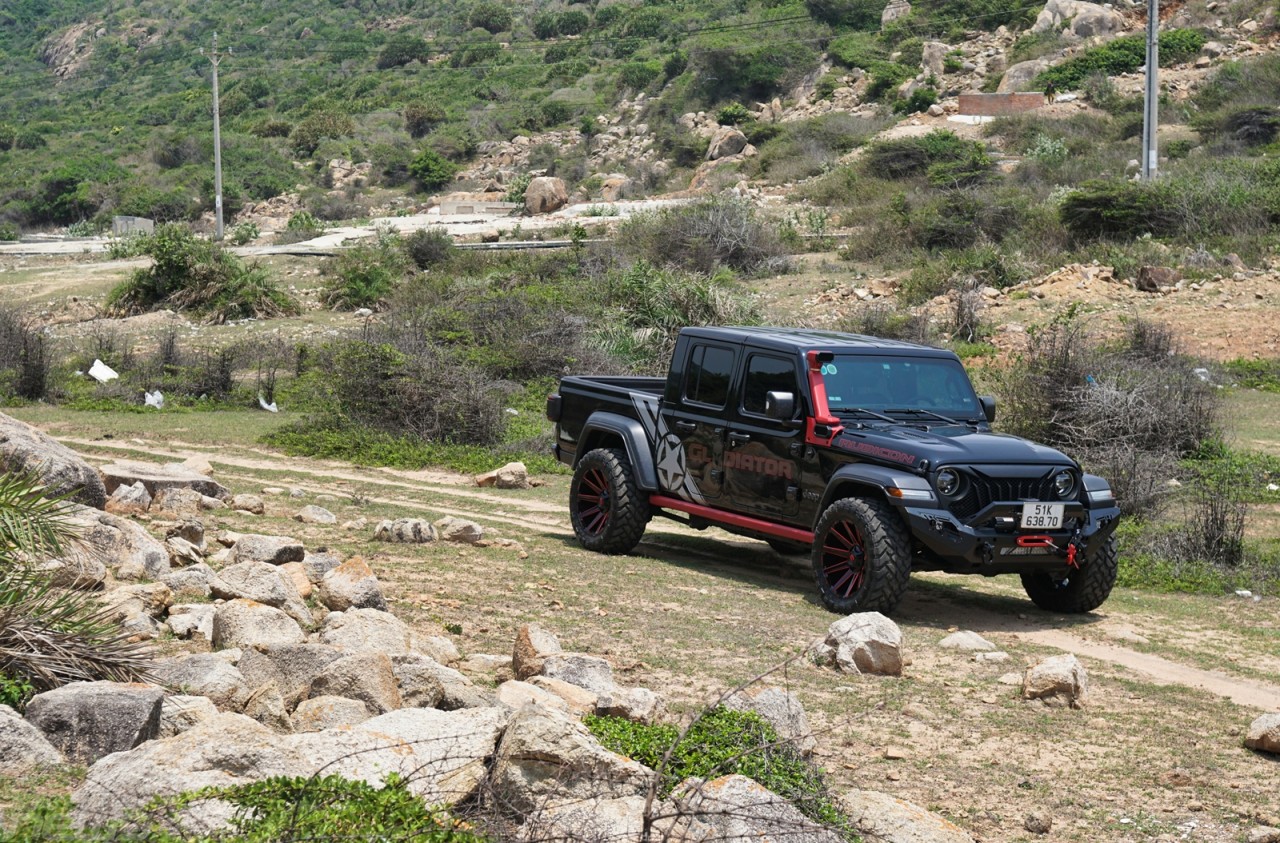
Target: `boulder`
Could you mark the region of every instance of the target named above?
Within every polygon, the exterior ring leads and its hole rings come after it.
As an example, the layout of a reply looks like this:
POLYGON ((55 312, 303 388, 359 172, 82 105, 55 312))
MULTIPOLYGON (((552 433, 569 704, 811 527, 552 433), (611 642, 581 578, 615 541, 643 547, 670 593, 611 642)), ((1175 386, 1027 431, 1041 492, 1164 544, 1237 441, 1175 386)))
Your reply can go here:
POLYGON ((206 598, 211 596, 212 592, 211 584, 217 576, 207 564, 199 563, 162 575, 161 580, 177 596, 193 596, 206 598))
POLYGON ((171 606, 168 613, 167 623, 175 637, 182 639, 191 639, 211 644, 213 636, 213 621, 216 608, 213 604, 183 604, 171 606))
POLYGON ((374 538, 381 541, 404 543, 428 543, 436 540, 435 530, 430 523, 421 519, 402 518, 394 520, 384 520, 375 527, 374 538))
POLYGON ((411 647, 411 637, 407 626, 393 615, 385 611, 374 609, 352 609, 347 611, 330 613, 324 620, 319 635, 321 643, 342 649, 350 653, 367 651, 382 652, 392 656, 409 654, 411 647))
POLYGON ((51 495, 67 495, 77 503, 100 510, 104 507, 108 492, 98 471, 73 451, 26 423, 0 413, 0 470, 14 474, 24 474, 36 477, 51 495))
POLYGON ((293 732, 293 727, 282 695, 276 683, 269 683, 254 690, 245 705, 243 713, 258 722, 277 732, 293 732))
POLYGON ((566 701, 551 692, 529 683, 517 680, 510 680, 499 685, 495 693, 498 702, 513 710, 517 710, 527 704, 569 711, 570 709, 566 701))
POLYGON ((523 462, 511 462, 495 470, 475 476, 476 485, 483 487, 492 487, 500 489, 526 489, 531 487, 527 469, 523 462))
POLYGON ((429 657, 443 665, 455 665, 460 659, 460 654, 455 644, 448 638, 441 636, 427 636, 411 632, 410 637, 412 651, 429 657))
POLYGON ((131 485, 118 485, 106 501, 105 508, 107 512, 123 516, 138 515, 145 514, 150 508, 152 501, 152 497, 143 483, 139 481, 131 485))
POLYGON ((1064 654, 1046 658, 1028 667, 1024 673, 1022 694, 1024 699, 1039 699, 1050 705, 1065 705, 1074 708, 1082 708, 1087 704, 1088 690, 1088 680, 1086 671, 1073 654, 1064 654))
POLYGON ((634 192, 634 182, 629 178, 623 175, 611 175, 603 180, 601 187, 601 196, 604 202, 615 202, 630 198, 634 192))
POLYGON ((301 598, 305 600, 311 597, 314 590, 314 585, 307 576, 306 569, 303 562, 290 562, 278 567, 281 573, 289 578, 301 598))
POLYGON ((881 21, 882 28, 892 22, 910 15, 912 8, 908 0, 890 0, 882 12, 881 21))
POLYGON ((433 707, 449 711, 467 708, 487 708, 497 704, 495 697, 458 671, 440 664, 429 657, 420 654, 392 655, 395 675, 406 707, 433 707))
POLYGON ((204 556, 199 547, 183 538, 175 536, 166 539, 165 545, 171 567, 176 567, 180 568, 204 562, 204 556))
POLYGON ((167 610, 172 604, 172 591, 164 583, 151 583, 147 584, 120 586, 104 594, 102 602, 104 615, 119 621, 126 619, 135 614, 141 614, 153 619, 159 619, 165 616, 167 610))
POLYGON ((939 642, 939 646, 943 649, 957 650, 963 652, 990 652, 996 650, 996 646, 975 632, 964 630, 950 634, 939 642))
POLYGON ((865 841, 879 843, 973 843, 973 837, 951 822, 912 803, 885 793, 867 790, 852 790, 840 799, 844 811, 865 841))
POLYGON ((204 696, 190 695, 169 695, 162 700, 160 728, 158 738, 167 738, 184 732, 218 715, 218 709, 210 699, 204 696))
POLYGON ((194 654, 157 662, 152 670, 155 681, 175 693, 197 695, 207 698, 221 710, 242 711, 251 694, 252 689, 239 669, 218 655, 210 653, 194 654))
POLYGON ((91 591, 96 591, 103 587, 107 574, 106 566, 98 559, 83 553, 72 552, 64 558, 50 558, 36 563, 34 567, 55 587, 91 591))
POLYGON ((806 756, 811 754, 817 745, 810 728, 805 710, 797 696, 784 688, 765 686, 752 686, 726 697, 722 704, 727 708, 737 711, 752 711, 772 725, 780 739, 789 741, 806 756))
POLYGON ((1247 748, 1267 753, 1280 754, 1280 712, 1272 712, 1261 715, 1252 722, 1245 737, 1244 744, 1247 748))
POLYGON ((496 751, 492 774, 492 785, 496 800, 518 813, 528 813, 549 799, 570 800, 598 797, 609 798, 644 795, 657 774, 637 762, 614 753, 601 746, 583 724, 567 713, 530 704, 513 713, 496 751))
POLYGON ((246 561, 229 566, 220 571, 210 585, 214 597, 230 600, 241 598, 251 600, 282 610, 292 619, 303 625, 310 625, 313 620, 310 612, 290 577, 281 571, 279 567, 262 562, 246 561))
POLYGON ((366 706, 362 701, 339 696, 320 696, 300 702, 291 718, 293 731, 298 732, 316 732, 338 727, 350 727, 369 719, 370 715, 366 706))
POLYGON ((1158 293, 1164 288, 1174 288, 1178 282, 1182 280, 1182 274, 1174 268, 1157 266, 1144 266, 1140 267, 1134 282, 1135 289, 1144 292, 1158 293))
POLYGON ((513 669, 517 679, 526 679, 541 672, 543 665, 547 657, 562 653, 561 645, 554 635, 535 623, 522 625, 517 633, 513 651, 513 669))
POLYGON ((318 597, 321 603, 331 610, 342 612, 351 609, 366 609, 387 610, 387 604, 377 579, 368 565, 361 557, 352 557, 326 573, 318 585, 318 597))
POLYGON ((307 638, 296 621, 279 609, 247 599, 234 599, 217 607, 214 614, 212 646, 216 649, 235 647, 250 648, 255 646, 277 644, 302 644, 307 638))
POLYGON ((233 496, 229 502, 231 508, 238 511, 243 511, 262 516, 265 512, 265 505, 263 500, 260 496, 242 493, 233 496))
POLYGON ((900 629, 894 622, 878 612, 854 613, 831 624, 824 639, 819 639, 809 648, 809 653, 817 663, 834 667, 844 672, 884 675, 900 675, 903 667, 900 629))
POLYGON ((563 701, 570 711, 578 715, 594 713, 599 699, 599 695, 581 687, 556 679, 552 679, 542 676, 535 676, 528 679, 530 685, 554 695, 563 701))
POLYGON ((71 506, 67 515, 67 523, 79 533, 80 544, 86 555, 104 564, 117 578, 127 580, 158 579, 171 570, 168 550, 141 526, 127 519, 81 506, 71 506))
POLYGON ((42 732, 7 705, 0 704, 0 775, 15 776, 35 767, 59 765, 65 762, 62 753, 48 741, 42 732))
POLYGON ((452 516, 448 516, 435 522, 434 527, 440 540, 458 543, 473 544, 483 539, 485 534, 484 528, 475 522, 452 516))
POLYGON ((715 830, 711 840, 802 840, 808 843, 838 843, 844 838, 808 819, 791 803, 748 777, 734 774, 706 781, 690 779, 678 785, 672 796, 682 815, 710 826, 715 830))
POLYGON ((338 554, 327 552, 306 552, 301 564, 307 579, 314 586, 318 585, 326 573, 341 564, 342 559, 338 554))
POLYGON ((923 46, 921 64, 922 70, 928 75, 934 76, 937 80, 941 81, 945 72, 945 58, 953 48, 945 43, 934 41, 926 41, 923 46))
POLYGON ((166 531, 166 540, 180 539, 188 543, 201 552, 206 548, 204 524, 197 518, 184 518, 171 526, 166 531))
POLYGON ((203 496, 221 499, 230 498, 229 490, 210 478, 179 463, 164 465, 151 463, 119 462, 101 467, 101 471, 107 492, 112 493, 119 485, 132 485, 141 482, 153 498, 158 497, 160 492, 172 489, 189 489, 203 496))
POLYGON ((1080 0, 1048 0, 1031 27, 1031 32, 1036 33, 1059 31, 1065 36, 1076 39, 1111 38, 1123 32, 1127 26, 1124 16, 1113 8, 1080 0))
POLYGON ((526 189, 524 197, 525 213, 534 215, 554 212, 568 203, 568 194, 566 186, 563 180, 557 177, 548 177, 544 176, 531 179, 526 189))
POLYGON ((1034 79, 1051 66, 1051 62, 1046 59, 1035 59, 1013 64, 1005 71, 997 89, 997 93, 1011 93, 1029 90, 1034 79))
POLYGON ((287 537, 246 534, 239 537, 233 547, 233 559, 237 562, 254 561, 277 565, 281 565, 290 562, 301 562, 305 557, 305 551, 300 541, 287 537))
POLYGON ((540 675, 559 680, 584 688, 598 695, 614 692, 617 688, 612 675, 612 669, 608 661, 602 658, 578 653, 561 653, 547 657, 543 663, 540 675))
POLYGON ((320 644, 281 644, 246 650, 237 665, 249 687, 257 688, 273 684, 279 691, 287 708, 294 708, 309 695, 313 682, 324 673, 328 665, 342 658, 347 653, 337 648, 320 644))
POLYGON ((521 843, 550 843, 554 841, 640 841, 645 839, 656 841, 709 841, 717 839, 709 826, 692 819, 680 816, 677 808, 666 800, 656 800, 652 803, 646 838, 645 808, 648 800, 641 796, 625 796, 616 798, 589 798, 585 800, 558 800, 540 807, 517 831, 515 839, 521 843))
POLYGON ((154 497, 151 509, 177 516, 193 516, 200 512, 226 508, 225 502, 217 497, 203 494, 193 489, 177 487, 158 490, 154 497))
POLYGON ((634 687, 602 693, 597 697, 595 711, 596 715, 618 717, 642 724, 650 724, 656 721, 663 708, 663 702, 660 696, 647 688, 634 687))
POLYGON ((325 696, 338 696, 358 700, 365 704, 371 714, 376 715, 400 708, 402 701, 392 663, 385 653, 358 653, 332 661, 313 681, 308 694, 310 698, 325 696))
POLYGON ((73 763, 88 765, 109 754, 126 751, 158 736, 163 690, 149 685, 99 681, 71 683, 35 696, 27 704, 25 719, 34 726, 73 763))
POLYGON ((336 516, 328 510, 322 507, 315 505, 307 505, 293 515, 293 520, 310 524, 335 524, 337 520, 336 516))
POLYGON ((717 130, 711 139, 706 156, 706 160, 711 161, 718 160, 724 157, 737 154, 743 151, 748 144, 748 140, 742 132, 734 127, 724 126, 717 130))

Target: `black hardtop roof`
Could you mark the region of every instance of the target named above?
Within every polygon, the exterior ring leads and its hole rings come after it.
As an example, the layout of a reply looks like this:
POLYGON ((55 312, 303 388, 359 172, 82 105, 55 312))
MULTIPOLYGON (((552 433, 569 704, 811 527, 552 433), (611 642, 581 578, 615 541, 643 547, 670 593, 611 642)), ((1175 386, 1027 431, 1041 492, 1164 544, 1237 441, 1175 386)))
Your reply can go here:
POLYGON ((918 344, 864 335, 812 329, 753 326, 725 326, 721 327, 685 327, 681 333, 686 335, 790 352, 817 350, 859 354, 904 353, 914 356, 958 358, 951 351, 918 344))

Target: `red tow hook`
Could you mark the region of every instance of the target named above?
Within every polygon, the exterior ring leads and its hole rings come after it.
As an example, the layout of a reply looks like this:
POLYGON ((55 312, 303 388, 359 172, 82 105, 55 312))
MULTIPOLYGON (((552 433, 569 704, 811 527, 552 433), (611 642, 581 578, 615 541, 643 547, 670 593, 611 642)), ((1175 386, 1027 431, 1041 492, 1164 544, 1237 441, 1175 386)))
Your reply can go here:
POLYGON ((1079 566, 1077 559, 1077 546, 1074 542, 1068 543, 1066 554, 1066 561, 1068 565, 1073 568, 1078 568, 1079 566))
POLYGON ((1024 535, 1017 538, 1017 544, 1019 547, 1032 548, 1039 548, 1058 549, 1049 535, 1024 535))

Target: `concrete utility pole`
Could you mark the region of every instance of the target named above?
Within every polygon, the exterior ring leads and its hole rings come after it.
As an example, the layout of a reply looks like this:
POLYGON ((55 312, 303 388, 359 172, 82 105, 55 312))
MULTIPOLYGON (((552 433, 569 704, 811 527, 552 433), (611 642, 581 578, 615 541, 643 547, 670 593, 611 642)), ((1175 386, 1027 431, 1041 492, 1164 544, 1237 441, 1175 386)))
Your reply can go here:
POLYGON ((218 71, 220 59, 218 52, 217 32, 214 32, 211 60, 212 65, 213 123, 215 178, 215 210, 216 220, 215 241, 222 241, 224 234, 223 205, 222 173, 220 132, 219 91, 218 71))
POLYGON ((1151 181, 1157 177, 1158 161, 1157 137, 1158 117, 1158 37, 1159 31, 1158 0, 1148 0, 1148 19, 1146 33, 1146 76, 1144 108, 1142 165, 1141 176, 1143 181, 1151 181))

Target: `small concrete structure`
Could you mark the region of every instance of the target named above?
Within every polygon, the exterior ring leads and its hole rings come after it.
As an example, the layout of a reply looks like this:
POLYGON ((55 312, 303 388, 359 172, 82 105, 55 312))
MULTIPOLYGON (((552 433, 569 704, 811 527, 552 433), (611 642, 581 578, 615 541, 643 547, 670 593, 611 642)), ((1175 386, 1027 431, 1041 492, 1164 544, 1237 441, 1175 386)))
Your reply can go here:
POLYGON ((1039 92, 1021 92, 1019 93, 970 93, 960 94, 958 100, 959 114, 969 116, 987 116, 994 117, 1026 112, 1042 107, 1046 102, 1044 94, 1039 92))
POLYGON ((113 236, 121 237, 139 234, 153 234, 155 225, 153 220, 141 217, 120 215, 113 217, 112 230, 113 236))
POLYGON ((521 204, 501 201, 460 200, 454 201, 443 201, 440 205, 440 215, 509 214, 516 212, 521 208, 521 204))

